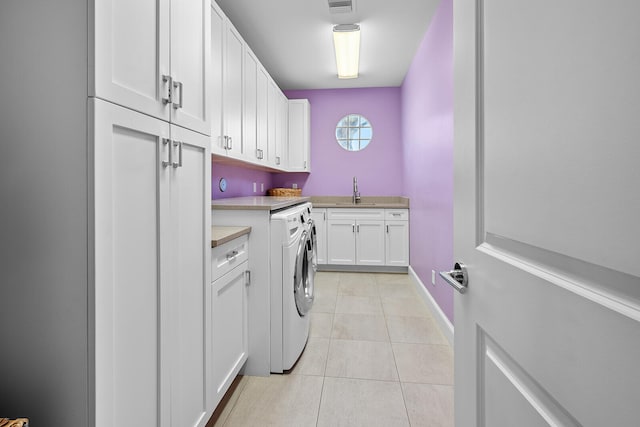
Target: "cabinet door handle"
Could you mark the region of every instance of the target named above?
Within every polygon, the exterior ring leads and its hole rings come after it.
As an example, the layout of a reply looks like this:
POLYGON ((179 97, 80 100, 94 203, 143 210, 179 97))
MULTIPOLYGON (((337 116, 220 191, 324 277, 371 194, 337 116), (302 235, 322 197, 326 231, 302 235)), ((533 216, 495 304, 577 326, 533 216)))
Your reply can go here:
POLYGON ((173 81, 171 76, 167 75, 163 75, 162 77, 163 83, 167 83, 168 82, 167 96, 162 98, 162 101, 165 105, 172 102, 172 93, 173 81))
POLYGON ((183 142, 181 141, 173 141, 173 147, 177 146, 178 147, 178 151, 179 157, 178 162, 173 162, 172 165, 175 168, 184 166, 183 165, 183 142))
POLYGON ((230 136, 226 137, 228 138, 228 147, 227 147, 230 151, 232 148, 232 137, 230 136))
POLYGON ((280 161, 281 161, 279 156, 276 156, 276 164, 279 165, 280 165, 280 161))
POLYGON ((178 88, 179 90, 179 102, 177 103, 173 102, 175 103, 172 104, 174 109, 182 108, 183 106, 183 83, 178 81, 174 81, 173 83, 173 87, 174 89, 178 88))
POLYGON ((386 225, 386 231, 388 235, 389 232, 389 225, 386 225))
POLYGON ((229 145, 228 141, 229 137, 226 135, 223 136, 224 142, 224 149, 228 149, 230 148, 229 145))
POLYGON ((233 259, 234 258, 238 255, 238 251, 237 250, 233 250, 232 252, 226 254, 226 259, 229 260, 233 259))
POLYGON ((162 161, 162 166, 165 167, 166 167, 172 164, 172 148, 170 144, 170 139, 166 138, 163 138, 162 141, 163 146, 165 145, 169 145, 168 160, 164 161, 162 161))
POLYGON ((359 223, 356 227, 358 234, 359 232, 359 223))
POLYGON ((247 270, 245 271, 246 275, 246 286, 250 286, 251 284, 251 271, 249 270, 247 270))

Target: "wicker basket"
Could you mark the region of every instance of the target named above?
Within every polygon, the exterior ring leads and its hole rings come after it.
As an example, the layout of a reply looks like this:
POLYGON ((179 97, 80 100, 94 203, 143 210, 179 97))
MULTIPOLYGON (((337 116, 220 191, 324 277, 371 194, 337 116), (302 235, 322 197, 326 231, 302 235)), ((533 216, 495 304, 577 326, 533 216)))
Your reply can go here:
POLYGON ((274 188, 268 190, 267 193, 270 196, 291 197, 294 196, 301 196, 302 189, 284 188, 274 188))

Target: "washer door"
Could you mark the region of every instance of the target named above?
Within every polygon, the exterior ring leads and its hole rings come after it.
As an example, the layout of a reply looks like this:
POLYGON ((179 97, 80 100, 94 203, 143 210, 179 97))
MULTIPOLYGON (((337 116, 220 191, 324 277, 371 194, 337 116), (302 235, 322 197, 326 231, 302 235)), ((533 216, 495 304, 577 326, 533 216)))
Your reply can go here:
POLYGON ((294 294, 297 311, 301 316, 305 316, 310 310, 312 306, 314 297, 313 292, 313 286, 314 274, 312 262, 311 234, 305 230, 302 234, 299 244, 296 256, 296 265, 294 277, 294 294))

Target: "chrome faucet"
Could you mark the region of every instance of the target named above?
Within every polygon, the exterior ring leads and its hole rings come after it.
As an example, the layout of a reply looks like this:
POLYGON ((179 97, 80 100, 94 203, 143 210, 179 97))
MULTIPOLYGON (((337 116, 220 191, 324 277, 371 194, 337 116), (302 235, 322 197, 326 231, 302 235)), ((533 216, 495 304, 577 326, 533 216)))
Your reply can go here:
POLYGON ((353 179, 353 193, 352 202, 353 204, 357 204, 361 202, 361 199, 360 194, 358 190, 357 177, 354 176, 353 179))

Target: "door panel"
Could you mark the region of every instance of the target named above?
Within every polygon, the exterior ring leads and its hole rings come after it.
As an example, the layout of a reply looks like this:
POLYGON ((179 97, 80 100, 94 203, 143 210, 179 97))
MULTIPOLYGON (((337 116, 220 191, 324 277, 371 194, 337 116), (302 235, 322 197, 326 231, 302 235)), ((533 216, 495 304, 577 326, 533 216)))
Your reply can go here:
POLYGON ((209 98, 211 118, 211 152, 218 154, 226 154, 223 135, 223 70, 223 49, 225 29, 225 19, 223 14, 215 2, 211 2, 210 18, 211 22, 211 59, 210 74, 211 94, 209 98))
POLYGON ((384 221, 368 221, 358 220, 356 227, 356 264, 361 265, 385 265, 385 226, 384 221))
POLYGON ((640 269, 637 264, 640 234, 635 219, 640 216, 640 199, 628 190, 631 182, 640 182, 640 173, 634 162, 640 155, 637 143, 640 127, 635 119, 640 109, 636 76, 640 70, 640 57, 623 53, 635 51, 640 29, 632 23, 640 8, 635 2, 617 2, 616 7, 595 1, 554 3, 498 0, 489 2, 468 0, 454 3, 455 135, 454 253, 456 260, 467 264, 469 278, 468 293, 455 295, 456 424, 461 425, 509 426, 514 425, 633 425, 640 416, 636 390, 640 373, 635 365, 640 356, 640 269))
POLYGON ((171 107, 173 123, 209 135, 211 131, 210 105, 208 99, 210 88, 210 77, 206 75, 210 67, 211 55, 210 40, 211 42, 210 5, 210 0, 183 0, 171 2, 171 71, 174 82, 182 84, 176 89, 174 85, 173 105, 180 103, 180 108, 171 107))
POLYGON ((224 101, 223 117, 224 123, 224 134, 230 138, 230 148, 227 153, 232 153, 237 156, 243 154, 242 137, 242 98, 243 90, 242 86, 243 66, 243 41, 241 37, 227 20, 225 35, 225 56, 224 65, 225 69, 223 77, 224 81, 223 97, 224 101))
POLYGON ((333 264, 356 265, 355 236, 355 220, 328 220, 328 245, 327 249, 328 253, 328 263, 333 264))
POLYGON ((95 46, 90 46, 93 63, 93 68, 89 74, 90 81, 89 94, 168 121, 170 117, 170 107, 161 101, 168 95, 169 87, 168 82, 163 82, 162 75, 170 75, 169 50, 169 0, 151 0, 132 2, 125 0, 94 1, 93 32, 95 46))
POLYGON ((206 392, 207 388, 208 335, 210 316, 208 309, 209 294, 210 260, 205 255, 210 244, 210 189, 210 157, 208 149, 209 140, 206 136, 173 126, 171 139, 182 142, 182 147, 173 147, 179 154, 174 153, 174 160, 181 157, 182 167, 172 168, 171 193, 171 200, 175 238, 176 254, 173 259, 175 267, 175 286, 172 300, 175 343, 172 402, 173 425, 194 427, 206 425, 207 403, 206 392))
POLYGON ((167 278, 169 254, 164 251, 158 230, 166 226, 168 207, 168 172, 160 163, 168 156, 167 147, 162 142, 169 134, 168 123, 98 100, 92 100, 94 115, 95 233, 95 309, 96 426, 127 425, 133 419, 144 425, 169 425, 167 419, 169 404, 167 358, 162 357, 160 333, 164 328, 163 319, 166 309, 168 282, 167 278))

